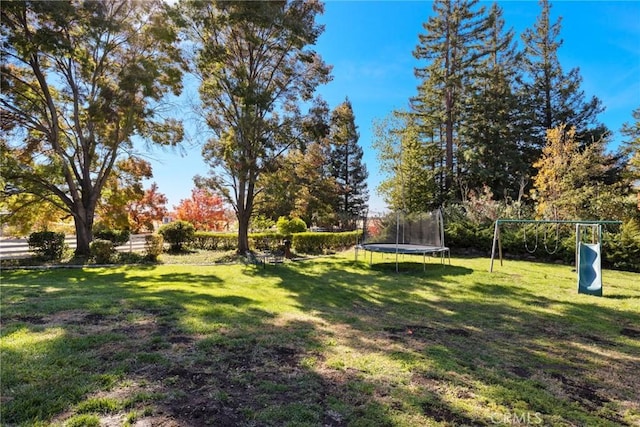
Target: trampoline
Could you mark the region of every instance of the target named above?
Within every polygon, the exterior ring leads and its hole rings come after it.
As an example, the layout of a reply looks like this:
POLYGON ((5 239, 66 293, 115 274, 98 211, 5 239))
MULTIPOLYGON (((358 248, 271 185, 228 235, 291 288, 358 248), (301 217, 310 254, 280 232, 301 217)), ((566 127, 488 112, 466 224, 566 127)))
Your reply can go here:
POLYGON ((370 264, 372 264, 373 252, 395 254, 396 272, 399 272, 399 255, 423 255, 423 270, 426 271, 426 256, 440 255, 441 263, 444 264, 446 259, 450 262, 450 249, 444 245, 444 227, 441 210, 428 213, 417 213, 411 214, 397 213, 371 219, 368 224, 365 220, 362 243, 356 247, 356 261, 360 250, 370 253, 370 264))

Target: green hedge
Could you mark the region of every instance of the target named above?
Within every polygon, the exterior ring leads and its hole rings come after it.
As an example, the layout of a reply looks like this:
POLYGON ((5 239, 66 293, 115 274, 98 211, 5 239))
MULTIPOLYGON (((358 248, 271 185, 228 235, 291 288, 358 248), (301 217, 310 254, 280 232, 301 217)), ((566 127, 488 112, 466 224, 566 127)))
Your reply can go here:
MULTIPOLYGON (((285 239, 291 240, 292 250, 299 253, 316 254, 342 250, 354 245, 361 234, 361 231, 335 233, 321 232, 305 232, 288 235, 273 232, 255 233, 249 233, 249 245, 254 250, 273 250, 280 249, 285 239)), ((237 233, 196 232, 189 245, 194 249, 207 250, 232 250, 237 248, 237 233)))
POLYGON ((98 239, 111 241, 114 246, 119 246, 124 244, 129 241, 130 237, 130 230, 121 230, 103 229, 100 230, 94 230, 93 235, 94 239, 98 239))
MULTIPOLYGON (((232 250, 237 248, 238 241, 238 237, 237 233, 203 232, 196 232, 189 245, 194 249, 219 251, 232 250)), ((266 232, 262 233, 249 233, 249 245, 254 250, 260 250, 273 249, 280 244, 287 236, 271 232, 266 232)))
POLYGON ((362 234, 362 231, 350 231, 348 232, 339 232, 335 233, 321 232, 310 232, 296 233, 292 235, 292 247, 295 252, 313 254, 319 254, 342 250, 355 245, 362 234))

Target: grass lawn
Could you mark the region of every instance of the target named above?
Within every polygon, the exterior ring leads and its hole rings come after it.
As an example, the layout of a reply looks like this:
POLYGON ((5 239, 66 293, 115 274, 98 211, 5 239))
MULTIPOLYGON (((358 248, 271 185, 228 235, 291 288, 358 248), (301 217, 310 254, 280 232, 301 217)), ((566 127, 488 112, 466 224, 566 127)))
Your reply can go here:
POLYGON ((432 259, 424 273, 421 256, 415 263, 405 257, 399 275, 391 258, 374 257, 374 264, 353 261, 353 251, 334 256, 263 267, 239 265, 170 265, 100 268, 1 271, 1 400, 3 425, 121 426, 126 425, 201 426, 460 426, 465 425, 640 426, 640 274, 604 271, 604 297, 579 295, 572 267, 510 260, 490 274, 488 258, 453 258, 451 267, 432 259))

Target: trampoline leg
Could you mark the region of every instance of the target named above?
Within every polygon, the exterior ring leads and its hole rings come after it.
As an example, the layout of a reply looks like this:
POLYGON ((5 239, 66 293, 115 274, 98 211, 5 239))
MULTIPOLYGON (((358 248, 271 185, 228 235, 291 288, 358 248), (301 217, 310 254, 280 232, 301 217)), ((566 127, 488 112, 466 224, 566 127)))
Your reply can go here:
POLYGON ((398 253, 396 250, 396 273, 400 272, 399 271, 398 262, 398 253))

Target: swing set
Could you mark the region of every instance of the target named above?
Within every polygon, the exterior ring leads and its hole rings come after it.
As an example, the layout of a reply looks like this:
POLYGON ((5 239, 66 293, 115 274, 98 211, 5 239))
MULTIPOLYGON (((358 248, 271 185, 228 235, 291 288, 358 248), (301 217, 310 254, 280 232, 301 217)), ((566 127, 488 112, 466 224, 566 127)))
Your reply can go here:
POLYGON ((495 222, 491 256, 490 272, 493 272, 494 262, 497 247, 501 266, 503 265, 503 253, 499 227, 503 224, 523 224, 523 238, 525 250, 532 255, 537 251, 539 244, 539 230, 542 225, 543 231, 542 243, 547 253, 551 255, 558 251, 560 240, 560 226, 565 224, 570 225, 575 225, 576 244, 575 249, 576 270, 578 277, 578 292, 593 295, 602 296, 601 265, 602 233, 602 227, 606 225, 621 225, 622 221, 568 220, 529 220, 499 219, 495 222), (531 243, 527 238, 527 225, 534 225, 534 237, 531 243), (591 231, 591 242, 585 242, 589 230, 591 231), (548 225, 554 226, 550 233, 548 225))

